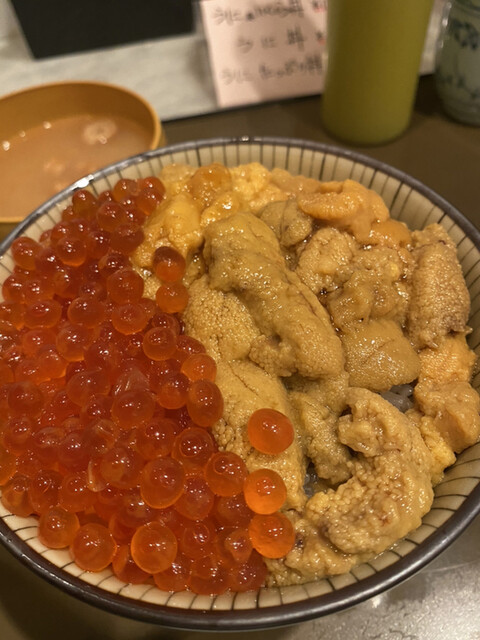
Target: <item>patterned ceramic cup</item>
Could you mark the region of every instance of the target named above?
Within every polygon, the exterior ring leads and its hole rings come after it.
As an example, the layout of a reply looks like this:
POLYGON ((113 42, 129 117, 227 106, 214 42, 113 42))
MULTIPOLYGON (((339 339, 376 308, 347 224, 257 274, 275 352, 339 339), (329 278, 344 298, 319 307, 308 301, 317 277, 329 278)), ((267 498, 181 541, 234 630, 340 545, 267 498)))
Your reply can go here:
POLYGON ((450 116, 459 121, 472 125, 480 126, 480 0, 450 0, 446 5, 439 38, 435 74, 437 89, 445 110, 450 116))

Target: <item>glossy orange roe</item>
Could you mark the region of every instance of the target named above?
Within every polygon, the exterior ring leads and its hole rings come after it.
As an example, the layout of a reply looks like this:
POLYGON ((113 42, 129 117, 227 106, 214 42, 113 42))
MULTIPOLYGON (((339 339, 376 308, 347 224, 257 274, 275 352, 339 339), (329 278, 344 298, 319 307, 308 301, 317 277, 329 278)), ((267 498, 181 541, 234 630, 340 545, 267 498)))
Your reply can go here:
POLYGON ((78 516, 74 513, 67 511, 59 506, 55 506, 42 514, 39 521, 38 530, 38 536, 40 541, 48 547, 57 549, 70 546, 80 526, 78 516))
POLYGON ((117 545, 113 537, 108 528, 103 525, 93 522, 81 526, 75 534, 70 548, 72 556, 78 566, 82 569, 95 572, 100 571, 109 566, 115 555, 117 545))
POLYGON ((2 446, 0 446, 0 484, 3 485, 9 480, 15 471, 16 467, 14 454, 9 452, 2 446))
POLYGON ((132 557, 129 544, 122 544, 117 550, 112 562, 112 571, 118 579, 130 584, 141 584, 149 580, 150 574, 144 571, 137 565, 132 557))
POLYGON ((185 471, 181 463, 174 459, 170 458, 157 458, 148 462, 144 467, 139 479, 140 489, 143 499, 151 506, 158 509, 163 509, 172 505, 179 499, 184 490, 185 471))
POLYGON ((256 411, 251 415, 247 424, 247 431, 250 442, 254 448, 263 453, 274 455, 280 454, 292 444, 294 436, 293 426, 289 418, 280 412, 269 408, 264 408, 256 411))
MULTIPOLYGON (((260 588, 268 573, 262 557, 282 557, 292 548, 294 537, 291 522, 277 511, 285 500, 285 487, 266 469, 249 474, 244 461, 232 452, 220 452, 209 430, 223 414, 223 399, 216 382, 216 364, 199 341, 184 334, 180 314, 188 303, 188 291, 182 282, 186 260, 170 247, 158 247, 152 259, 152 271, 161 282, 154 300, 144 297, 144 282, 128 258, 143 239, 142 224, 164 198, 165 188, 157 177, 122 180, 97 197, 85 189, 76 191, 58 223, 36 240, 20 236, 11 246, 15 269, 2 285, 4 301, 0 303, 0 482, 3 506, 16 516, 38 515, 38 538, 49 548, 69 548, 73 559, 83 571, 100 571, 110 566, 116 578, 134 584, 149 582, 169 591, 188 589, 203 595, 260 588)), ((270 428, 258 428, 258 416, 252 418, 255 434, 251 438, 252 445, 271 454, 288 446, 293 436, 285 422, 268 412, 270 428)))
POLYGON ((264 514, 271 514, 280 509, 283 505, 287 496, 286 488, 283 480, 278 473, 270 469, 257 469, 248 475, 245 480, 243 489, 245 498, 247 504, 255 513, 264 514))
POLYGON ((262 555, 268 558, 279 558, 286 555, 293 547, 295 540, 295 532, 292 524, 285 514, 278 513, 263 515, 258 514, 254 515, 249 525, 249 534, 253 547, 262 555))
POLYGON ((236 453, 225 451, 227 452, 217 452, 210 457, 205 467, 205 477, 211 489, 219 496, 232 496, 240 493, 243 489, 244 481, 247 476, 247 469, 243 460, 236 453))
POLYGON ((216 363, 210 356, 205 353, 192 353, 186 357, 181 366, 181 372, 185 374, 191 381, 202 380, 206 380, 214 382, 216 377, 216 363))
POLYGON ((159 522, 151 522, 141 526, 135 533, 132 538, 130 546, 132 557, 136 564, 144 571, 149 574, 153 574, 168 569, 171 565, 176 556, 178 543, 175 534, 166 526, 159 522))
POLYGON ((155 273, 160 280, 167 282, 175 282, 181 280, 185 272, 186 264, 184 257, 171 247, 167 246, 162 246, 155 250, 153 261, 153 265, 155 273))
POLYGON ((153 575, 154 580, 157 587, 165 591, 182 591, 188 588, 189 584, 191 565, 192 561, 179 552, 171 564, 166 570, 158 572, 153 575))

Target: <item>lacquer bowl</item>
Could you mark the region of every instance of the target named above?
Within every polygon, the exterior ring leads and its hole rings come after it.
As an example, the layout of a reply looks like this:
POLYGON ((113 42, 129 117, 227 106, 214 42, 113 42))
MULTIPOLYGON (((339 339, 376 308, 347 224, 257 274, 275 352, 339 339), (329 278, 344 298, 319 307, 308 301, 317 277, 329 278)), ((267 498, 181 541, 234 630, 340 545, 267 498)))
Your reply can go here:
POLYGON ((25 187, 18 189, 11 182, 12 177, 8 171, 0 172, 0 190, 15 189, 15 193, 8 198, 8 206, 3 205, 0 210, 0 223, 18 223, 24 218, 27 210, 25 198, 36 207, 68 183, 81 177, 88 171, 97 170, 107 163, 119 161, 128 156, 157 148, 165 143, 164 131, 154 107, 140 95, 124 87, 106 83, 87 81, 71 81, 44 84, 26 88, 0 97, 0 160, 16 165, 18 157, 27 159, 17 172, 22 182, 33 182, 25 197, 25 187), (42 174, 41 182, 34 179, 42 174), (11 206, 12 202, 18 203, 17 207, 11 206), (83 143, 74 145, 79 139, 83 143), (73 144, 75 152, 70 151, 73 144))

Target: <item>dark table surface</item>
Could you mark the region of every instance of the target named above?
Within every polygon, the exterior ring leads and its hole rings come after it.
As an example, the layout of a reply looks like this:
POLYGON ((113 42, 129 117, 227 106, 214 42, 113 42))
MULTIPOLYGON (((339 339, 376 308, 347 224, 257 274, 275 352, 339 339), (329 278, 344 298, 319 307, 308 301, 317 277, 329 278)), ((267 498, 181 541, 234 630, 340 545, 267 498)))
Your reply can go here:
MULTIPOLYGON (((97 609, 61 592, 32 573, 0 547, 0 640, 43 640, 55 638, 74 640, 147 640, 175 638, 205 640, 222 637, 246 636, 251 640, 316 640, 324 638, 330 640, 439 640, 480 640, 480 522, 478 518, 447 551, 407 582, 350 610, 321 619, 282 629, 241 634, 201 634, 163 629, 145 623, 124 619, 97 609)), ((423 182, 455 206, 480 229, 480 130, 451 121, 443 113, 436 94, 432 76, 421 78, 411 126, 399 139, 382 146, 352 148, 406 172, 423 182)), ((226 136, 288 136, 346 146, 330 138, 321 126, 319 96, 267 104, 164 123, 168 142, 174 143, 203 138, 226 136)), ((11 227, 4 225, 0 232, 3 236, 11 227)))

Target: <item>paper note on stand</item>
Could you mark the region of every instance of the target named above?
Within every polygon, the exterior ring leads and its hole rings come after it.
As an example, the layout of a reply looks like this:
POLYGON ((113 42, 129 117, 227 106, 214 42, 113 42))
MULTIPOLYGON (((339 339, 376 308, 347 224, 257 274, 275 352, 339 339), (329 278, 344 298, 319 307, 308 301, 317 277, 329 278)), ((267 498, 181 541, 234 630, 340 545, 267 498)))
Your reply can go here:
POLYGON ((261 102, 289 97, 317 94, 323 90, 326 23, 326 0, 200 0, 201 13, 208 46, 214 83, 219 106, 228 107, 261 102))

